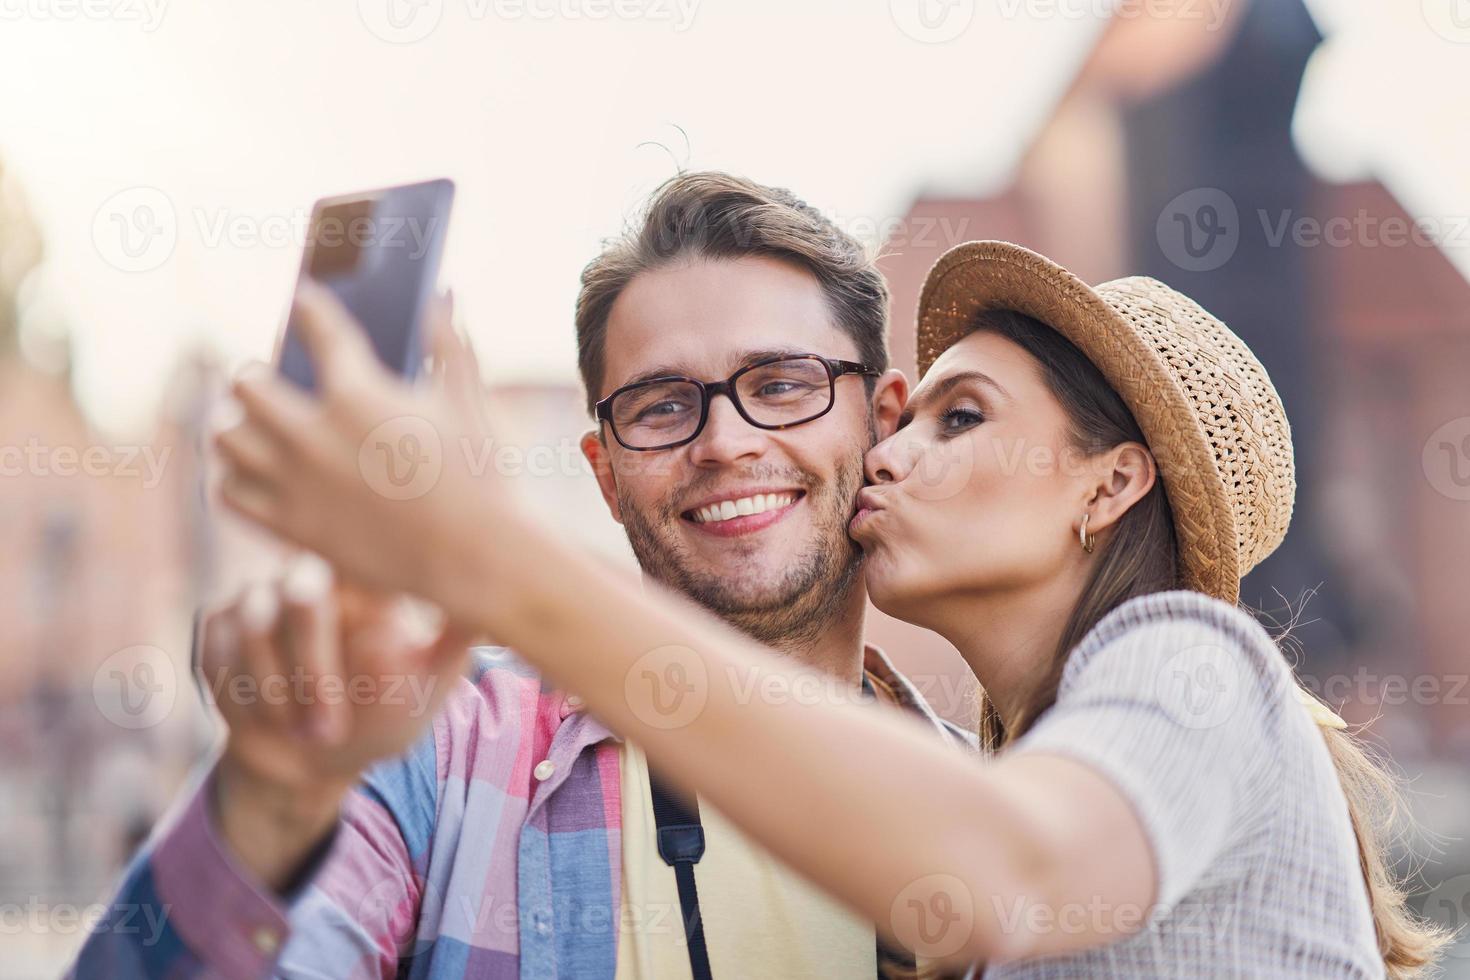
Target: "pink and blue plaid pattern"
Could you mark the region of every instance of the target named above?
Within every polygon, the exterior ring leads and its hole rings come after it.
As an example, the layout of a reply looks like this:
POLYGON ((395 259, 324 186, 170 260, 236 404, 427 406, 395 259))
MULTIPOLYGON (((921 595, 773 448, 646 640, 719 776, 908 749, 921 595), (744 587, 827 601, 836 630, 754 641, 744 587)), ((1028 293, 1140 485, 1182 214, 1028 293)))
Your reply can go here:
MULTIPOLYGON (((404 757, 375 767, 345 803, 335 835, 291 895, 271 895, 239 868, 215 834, 207 775, 132 862, 105 916, 95 925, 70 974, 80 980, 213 977, 474 978, 614 978, 621 910, 621 801, 618 739, 595 719, 569 706, 563 692, 543 689, 539 676, 505 649, 476 649, 471 679, 460 680, 419 744, 404 757), (554 766, 544 780, 532 773, 546 759, 554 766)), ((868 648, 866 667, 905 704, 957 738, 876 648, 868 648)))
POLYGON ((346 802, 335 837, 306 884, 285 898, 269 894, 237 867, 214 832, 207 778, 135 859, 72 969, 77 978, 265 977, 270 975, 421 978, 612 977, 615 970, 621 860, 618 744, 594 718, 569 708, 561 692, 543 690, 539 677, 505 650, 476 650, 474 680, 462 680, 412 753, 373 769, 346 802), (545 758, 556 767, 545 781, 533 778, 532 769, 545 758))

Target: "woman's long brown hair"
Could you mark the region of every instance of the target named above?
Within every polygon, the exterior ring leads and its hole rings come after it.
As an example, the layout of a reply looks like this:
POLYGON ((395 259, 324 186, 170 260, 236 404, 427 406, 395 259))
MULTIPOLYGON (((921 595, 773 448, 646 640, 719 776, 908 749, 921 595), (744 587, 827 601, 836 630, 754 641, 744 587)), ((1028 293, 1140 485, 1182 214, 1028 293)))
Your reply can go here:
MULTIPOLYGON (((994 752, 1022 734, 1054 703, 1063 668, 1072 650, 1107 613, 1133 597, 1182 587, 1177 561, 1177 545, 1168 500, 1159 480, 1119 521, 1105 543, 1100 542, 1093 570, 1071 615, 1046 673, 1013 730, 1007 729, 992 703, 981 694, 980 735, 983 747, 994 752)), ((1388 853, 1402 814, 1396 782, 1350 731, 1321 729, 1346 799, 1380 949, 1390 980, 1420 976, 1450 939, 1445 932, 1420 920, 1408 906, 1404 884, 1388 861, 1388 853)), ((1046 386, 1066 411, 1075 448, 1092 455, 1129 441, 1147 444, 1130 411, 1094 365, 1068 339, 1039 321, 1012 311, 990 311, 977 318, 974 329, 997 334, 1017 344, 1039 362, 1046 386)))

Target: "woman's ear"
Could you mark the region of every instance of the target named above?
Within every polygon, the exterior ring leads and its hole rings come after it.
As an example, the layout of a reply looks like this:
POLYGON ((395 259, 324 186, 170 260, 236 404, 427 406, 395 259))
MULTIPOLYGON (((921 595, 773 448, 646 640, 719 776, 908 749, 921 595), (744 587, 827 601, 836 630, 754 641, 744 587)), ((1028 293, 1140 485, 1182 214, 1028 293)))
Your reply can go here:
POLYGON ((1155 459, 1145 445, 1137 442, 1124 442, 1100 455, 1097 468, 1098 480, 1091 488, 1087 512, 1091 514, 1088 526, 1089 531, 1096 531, 1113 525, 1139 500, 1149 492, 1158 477, 1155 459))
POLYGON ((908 399, 909 385, 906 377, 902 371, 897 369, 888 369, 876 380, 872 398, 873 414, 877 431, 877 441, 881 442, 889 437, 897 430, 899 418, 908 399))
POLYGON ((616 485, 616 478, 611 465, 609 448, 601 436, 600 429, 593 429, 584 433, 579 442, 581 451, 590 464, 601 493, 611 515, 616 522, 622 523, 616 485))

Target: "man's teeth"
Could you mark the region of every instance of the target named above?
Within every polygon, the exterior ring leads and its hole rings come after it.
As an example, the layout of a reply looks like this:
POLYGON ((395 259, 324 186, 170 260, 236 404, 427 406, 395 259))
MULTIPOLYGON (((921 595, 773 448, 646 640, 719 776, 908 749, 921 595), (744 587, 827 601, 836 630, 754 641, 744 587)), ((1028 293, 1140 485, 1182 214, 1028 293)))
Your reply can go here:
POLYGON ((795 492, 761 494, 724 501, 699 508, 693 512, 693 520, 697 523, 704 523, 727 520, 735 517, 762 513, 766 511, 784 507, 794 502, 797 496, 795 492))

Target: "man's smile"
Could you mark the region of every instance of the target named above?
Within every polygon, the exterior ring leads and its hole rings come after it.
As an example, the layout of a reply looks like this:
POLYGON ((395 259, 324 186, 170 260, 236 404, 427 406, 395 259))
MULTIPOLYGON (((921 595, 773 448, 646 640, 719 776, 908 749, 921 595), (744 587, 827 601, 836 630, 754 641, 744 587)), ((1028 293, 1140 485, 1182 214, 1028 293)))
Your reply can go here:
POLYGON ((804 499, 806 491, 794 488, 774 489, 759 488, 730 491, 706 498, 681 513, 682 519, 703 533, 720 537, 729 537, 751 534, 769 527, 785 518, 804 499))

